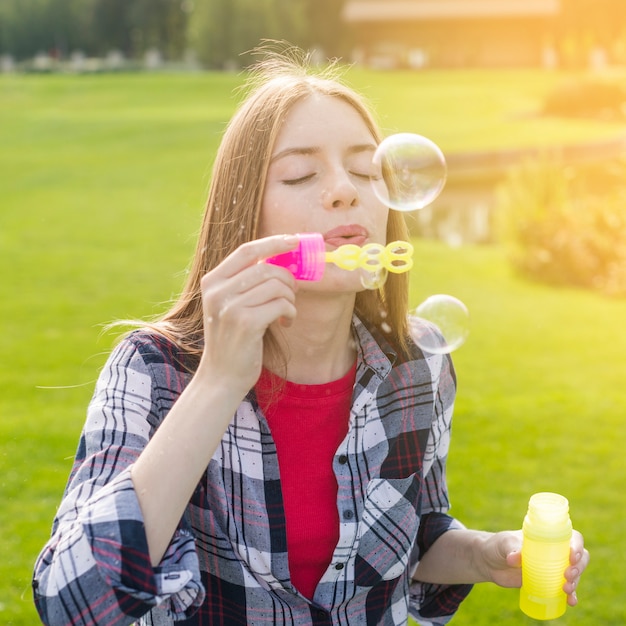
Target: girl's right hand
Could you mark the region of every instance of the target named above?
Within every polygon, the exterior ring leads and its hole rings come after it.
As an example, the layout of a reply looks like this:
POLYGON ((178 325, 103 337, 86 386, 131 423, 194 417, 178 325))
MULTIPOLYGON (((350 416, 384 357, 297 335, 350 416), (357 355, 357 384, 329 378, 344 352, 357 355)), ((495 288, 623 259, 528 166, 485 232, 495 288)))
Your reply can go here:
POLYGON ((260 262, 269 257, 295 249, 299 238, 293 234, 268 237, 245 243, 223 260, 218 266, 203 277, 201 283, 204 318, 204 350, 196 376, 206 376, 212 383, 239 387, 243 396, 256 382, 260 374, 263 360, 263 338, 268 326, 280 319, 288 323, 296 316, 295 300, 296 280, 288 270, 274 265, 260 262))

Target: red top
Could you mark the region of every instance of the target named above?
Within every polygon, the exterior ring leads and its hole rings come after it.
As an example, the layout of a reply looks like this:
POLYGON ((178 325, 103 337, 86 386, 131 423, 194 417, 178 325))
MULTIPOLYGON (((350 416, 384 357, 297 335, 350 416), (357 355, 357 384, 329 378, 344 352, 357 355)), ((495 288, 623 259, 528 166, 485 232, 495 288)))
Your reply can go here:
POLYGON ((339 518, 337 506, 337 484, 332 466, 335 452, 347 434, 357 362, 342 379, 319 385, 304 385, 282 380, 264 369, 256 387, 259 403, 268 421, 277 449, 286 520, 288 555, 291 578, 294 585, 304 596, 312 599, 316 586, 330 563, 339 535, 339 518), (273 384, 283 385, 272 402, 268 403, 273 384))

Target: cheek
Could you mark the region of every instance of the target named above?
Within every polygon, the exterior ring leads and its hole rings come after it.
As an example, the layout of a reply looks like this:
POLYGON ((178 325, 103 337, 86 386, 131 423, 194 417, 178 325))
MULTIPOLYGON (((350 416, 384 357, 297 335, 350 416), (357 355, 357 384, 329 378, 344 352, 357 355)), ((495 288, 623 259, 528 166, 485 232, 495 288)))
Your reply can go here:
POLYGON ((377 233, 378 237, 377 241, 381 242, 385 242, 387 238, 387 233, 389 221, 389 210, 385 207, 377 207, 376 210, 375 226, 377 233))
POLYGON ((283 202, 281 195, 275 187, 268 185, 265 190, 262 201, 259 219, 259 236, 266 236, 279 233, 275 229, 278 222, 282 221, 282 212, 283 202))
POLYGON ((260 216, 259 227, 259 236, 266 236, 294 232, 293 227, 293 222, 292 211, 277 199, 268 197, 263 203, 260 216))
POLYGON ((389 208, 375 195, 369 184, 362 187, 359 191, 359 198, 362 205, 371 217, 372 222, 378 225, 382 225, 385 229, 390 212, 389 208))
POLYGON ((314 208, 315 204, 306 194, 294 193, 290 189, 278 191, 270 190, 265 193, 261 210, 259 226, 259 236, 297 232, 303 232, 309 229, 308 225, 314 215, 314 208))

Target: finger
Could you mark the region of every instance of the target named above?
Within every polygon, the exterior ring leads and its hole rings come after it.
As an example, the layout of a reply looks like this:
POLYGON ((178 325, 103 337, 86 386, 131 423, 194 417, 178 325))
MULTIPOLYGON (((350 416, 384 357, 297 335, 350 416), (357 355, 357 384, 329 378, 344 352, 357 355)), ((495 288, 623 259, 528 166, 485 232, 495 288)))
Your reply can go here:
POLYGON ((220 313, 220 321, 237 330, 247 336, 262 336, 266 329, 274 322, 280 319, 293 320, 296 315, 296 306, 288 298, 274 297, 252 305, 239 303, 234 301, 231 306, 225 307, 220 313))
POLYGON ((278 322, 282 327, 287 328, 291 327, 293 322, 293 318, 289 318, 284 316, 281 316, 278 320, 278 322))
POLYGON ((567 583, 576 583, 579 579, 582 573, 578 566, 574 565, 569 567, 565 570, 564 577, 567 583))
MULTIPOLYGON (((283 304, 285 310, 284 315, 288 318, 293 318, 295 314, 295 292, 280 279, 272 278, 272 279, 252 285, 244 291, 231 295, 221 303, 218 313, 220 319, 245 317, 249 317, 249 314, 260 313, 263 308, 276 303, 283 304)), ((280 315, 267 321, 265 316, 260 316, 256 319, 251 320, 253 326, 264 328, 281 316, 280 315)))
POLYGON ((268 264, 260 263, 250 267, 246 268, 238 274, 230 278, 221 277, 216 269, 203 276, 201 283, 202 294, 206 315, 210 317, 221 317, 226 310, 231 310, 246 306, 254 306, 262 304, 272 298, 283 297, 294 303, 297 289, 297 282, 290 272, 282 268, 268 264))
POLYGON ((573 566, 579 563, 584 559, 586 551, 584 547, 584 541, 583 537, 579 531, 573 531, 570 546, 570 562, 573 566))
POLYGON ((225 278, 229 278, 238 274, 246 268, 256 265, 265 259, 275 255, 290 251, 296 248, 299 242, 297 235, 276 235, 252 241, 243 244, 226 258, 216 269, 219 275, 225 278))
POLYGON ((572 536, 570 554, 570 565, 566 570, 564 574, 566 581, 562 588, 567 595, 567 602, 569 606, 576 606, 578 603, 577 590, 581 576, 588 564, 590 559, 589 553, 584 547, 584 540, 580 532, 574 531, 572 536))
POLYGON ((507 555, 506 560, 507 566, 516 568, 520 568, 522 563, 521 562, 521 551, 517 550, 511 552, 507 555))
POLYGON ((245 294, 262 286, 269 293, 273 293, 273 281, 277 281, 284 284, 292 294, 297 290, 297 282, 293 275, 287 270, 281 267, 270 264, 260 263, 254 265, 243 269, 231 282, 231 287, 234 293, 245 294))
POLYGON ((502 549, 503 549, 507 564, 512 567, 521 567, 521 549, 523 536, 522 535, 522 531, 518 530, 516 531, 508 531, 500 533, 503 538, 502 549))
POLYGON ((576 588, 577 590, 579 578, 577 576, 575 579, 571 581, 567 581, 563 586, 563 590, 566 594, 570 595, 576 592, 576 588))
POLYGON ((589 561, 589 555, 587 551, 583 549, 582 553, 573 552, 571 559, 573 564, 568 567, 565 572, 564 575, 566 582, 564 585, 564 590, 568 593, 573 593, 579 583, 581 576, 589 561))

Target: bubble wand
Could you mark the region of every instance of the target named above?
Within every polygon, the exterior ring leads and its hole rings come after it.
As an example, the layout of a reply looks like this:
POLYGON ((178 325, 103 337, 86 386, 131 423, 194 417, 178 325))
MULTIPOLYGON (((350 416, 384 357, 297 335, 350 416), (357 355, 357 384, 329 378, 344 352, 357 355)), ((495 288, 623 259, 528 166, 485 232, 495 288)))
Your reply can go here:
POLYGON ((332 263, 341 268, 350 271, 361 269, 374 273, 384 269, 393 273, 403 273, 409 271, 413 265, 413 247, 409 242, 401 241, 396 241, 386 245, 375 243, 370 243, 361 247, 353 244, 342 245, 331 251, 326 251, 323 236, 319 233, 298 233, 299 243, 297 248, 291 251, 268 258, 265 262, 287 268, 298 280, 319 281, 323 276, 326 263, 332 263))

